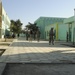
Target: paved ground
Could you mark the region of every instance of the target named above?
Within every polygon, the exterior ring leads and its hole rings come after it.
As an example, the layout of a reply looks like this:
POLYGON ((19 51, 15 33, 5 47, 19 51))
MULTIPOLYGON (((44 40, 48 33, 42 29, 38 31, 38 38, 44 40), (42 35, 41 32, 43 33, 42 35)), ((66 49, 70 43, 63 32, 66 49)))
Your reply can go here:
MULTIPOLYGON (((64 45, 61 44, 66 44, 66 42, 55 42, 55 44, 54 45, 50 45, 49 46, 48 41, 42 41, 38 42, 36 41, 28 42, 30 41, 25 41, 25 39, 23 38, 18 39, 20 40, 13 40, 15 41, 11 44, 0 58, 0 63, 3 65, 0 65, 1 66, 3 66, 5 68, 6 63, 12 63, 7 65, 7 69, 5 69, 4 75, 51 75, 49 74, 54 75, 74 75, 75 73, 74 71, 75 67, 74 62, 75 64, 75 48, 73 47, 71 47, 64 45), (18 63, 22 63, 23 64, 18 64, 18 63), (61 63, 61 65, 58 64, 61 63), (15 63, 17 64, 12 64, 15 63), (56 64, 58 65, 55 65, 56 64)), ((2 70, 1 67, 0 70, 2 70)))
POLYGON ((55 45, 50 45, 49 46, 48 41, 39 41, 41 42, 33 41, 31 42, 23 40, 18 40, 17 42, 17 40, 12 43, 14 44, 11 44, 11 45, 4 53, 0 58, 0 62, 9 63, 75 63, 75 48, 70 47, 66 46, 60 44, 60 42, 55 42, 55 45))
POLYGON ((8 48, 11 43, 12 45, 12 42, 0 42, 0 49, 7 49, 8 48))
POLYGON ((75 75, 75 65, 73 64, 7 64, 7 66, 3 75, 75 75))
MULTIPOLYGON (((11 42, 0 42, 0 57, 2 55, 5 50, 9 48, 9 44, 10 46, 11 42)), ((4 62, 0 63, 0 75, 2 75, 3 72, 6 65, 6 63, 2 63, 4 62)))

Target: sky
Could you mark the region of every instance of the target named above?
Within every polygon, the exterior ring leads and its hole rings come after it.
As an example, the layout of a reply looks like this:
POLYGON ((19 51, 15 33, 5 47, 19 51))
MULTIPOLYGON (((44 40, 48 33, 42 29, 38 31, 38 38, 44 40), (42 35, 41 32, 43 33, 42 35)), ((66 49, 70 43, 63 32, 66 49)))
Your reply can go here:
POLYGON ((40 17, 61 17, 66 18, 70 17, 74 15, 75 1, 75 0, 2 0, 2 3, 4 8, 8 15, 10 19, 11 21, 11 19, 15 20, 20 19, 23 24, 23 29, 28 23, 29 22, 34 23, 34 21, 38 19, 40 17))

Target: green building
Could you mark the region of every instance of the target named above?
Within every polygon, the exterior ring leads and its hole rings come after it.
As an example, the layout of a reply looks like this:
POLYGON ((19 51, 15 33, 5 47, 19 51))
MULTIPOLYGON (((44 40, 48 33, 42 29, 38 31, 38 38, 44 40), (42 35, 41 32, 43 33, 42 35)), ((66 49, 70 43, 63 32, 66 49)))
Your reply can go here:
POLYGON ((73 17, 70 17, 64 20, 64 22, 67 26, 68 24, 68 29, 69 37, 69 41, 73 42, 74 44, 75 40, 75 16, 71 16, 73 17))
POLYGON ((62 41, 66 40, 66 35, 68 31, 68 25, 67 25, 63 23, 64 21, 63 22, 59 22, 49 25, 45 27, 46 36, 46 40, 50 39, 49 38, 49 32, 51 28, 54 28, 55 36, 55 40, 62 40, 62 41))
POLYGON ((41 39, 48 40, 49 40, 49 32, 52 27, 54 28, 55 36, 55 40, 57 40, 58 42, 58 40, 62 41, 66 41, 67 39, 67 32, 68 34, 68 40, 69 42, 73 42, 74 44, 75 40, 75 16, 71 16, 73 17, 65 18, 51 17, 41 17, 36 20, 35 23, 37 23, 37 25, 39 28, 41 32, 41 39))
POLYGON ((37 19, 34 23, 37 23, 37 25, 39 28, 41 32, 41 39, 47 40, 46 39, 47 35, 48 37, 48 31, 49 33, 50 27, 49 26, 53 24, 63 22, 63 21, 65 18, 52 17, 41 17, 37 19))

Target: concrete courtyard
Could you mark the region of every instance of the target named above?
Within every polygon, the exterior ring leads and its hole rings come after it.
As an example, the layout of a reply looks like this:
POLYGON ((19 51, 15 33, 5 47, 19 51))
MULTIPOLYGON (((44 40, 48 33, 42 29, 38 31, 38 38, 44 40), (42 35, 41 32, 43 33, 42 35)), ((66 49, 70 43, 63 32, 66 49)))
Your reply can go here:
POLYGON ((75 57, 75 48, 67 46, 61 45, 62 42, 55 42, 55 44, 54 45, 50 45, 49 46, 48 41, 39 41, 41 42, 34 41, 30 42, 23 39, 19 40, 15 40, 4 53, 0 58, 0 62, 9 63, 75 63, 75 59, 74 61, 75 57))
MULTIPOLYGON (((36 69, 40 66, 38 65, 41 64, 40 67, 40 72, 37 72, 41 74, 38 75, 46 75, 54 73, 53 74, 54 75, 71 75, 67 73, 66 71, 67 71, 73 74, 70 74, 73 75, 75 73, 73 70, 73 73, 71 68, 70 70, 70 68, 72 65, 74 70, 75 68, 75 64, 74 66, 75 60, 75 49, 74 47, 70 47, 65 45, 61 45, 65 43, 66 45, 66 42, 57 42, 56 40, 54 45, 50 45, 49 46, 48 41, 39 41, 41 42, 34 41, 30 42, 25 40, 25 38, 20 38, 13 41, 13 42, 6 50, 0 58, 1 67, 2 67, 2 63, 3 63, 3 67, 7 65, 4 64, 11 64, 11 66, 9 65, 11 67, 13 63, 13 68, 14 66, 15 68, 15 64, 22 64, 20 67, 20 65, 16 66, 15 70, 15 74, 10 74, 9 75, 20 75, 25 75, 23 74, 25 73, 21 74, 21 71, 18 70, 21 69, 24 71, 24 68, 26 67, 22 67, 23 65, 26 66, 26 65, 23 64, 30 64, 30 66, 27 67, 30 67, 29 71, 30 69, 34 69, 36 68, 36 69), (53 73, 54 71, 48 73, 48 72, 51 68, 51 67, 49 69, 49 66, 51 66, 51 63, 52 65, 54 64, 58 64, 54 66, 53 66, 56 71, 58 67, 58 71, 57 72, 53 73), (59 74, 61 66, 63 67, 63 66, 65 67, 61 70, 63 70, 63 74, 59 74), (44 74, 41 73, 41 71, 43 68, 46 70, 46 73, 44 74), (18 69, 17 69, 20 74, 17 74, 16 68, 20 68, 18 69), (38 67, 34 67, 35 64, 39 64, 37 65, 38 67), (33 63, 32 68, 31 67, 31 63, 32 65, 33 63), (65 69, 66 69, 68 70, 65 71, 65 69), (44 64, 43 66, 41 65, 44 64), (62 65, 59 65, 60 64, 62 65), (64 65, 65 64, 67 65, 64 65), (48 71, 47 70, 48 68, 48 71)), ((14 68, 11 70, 11 68, 8 68, 9 71, 4 70, 7 72, 12 71, 13 72, 14 72, 14 68)), ((28 75, 33 75, 33 72, 32 74, 25 74, 28 75)), ((8 75, 9 74, 6 74, 2 74, 4 75, 8 75)), ((3 69, 1 68, 0 68, 1 71, 3 69)), ((31 73, 31 71, 29 72, 31 73)))

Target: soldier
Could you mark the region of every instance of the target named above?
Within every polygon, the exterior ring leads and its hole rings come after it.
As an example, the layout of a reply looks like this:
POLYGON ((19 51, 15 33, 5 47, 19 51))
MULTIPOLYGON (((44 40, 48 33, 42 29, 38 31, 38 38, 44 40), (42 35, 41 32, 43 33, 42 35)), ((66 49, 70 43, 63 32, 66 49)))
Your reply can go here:
POLYGON ((69 36, 68 31, 67 34, 67 36, 66 37, 68 43, 69 36))
POLYGON ((52 27, 49 33, 49 45, 52 43, 54 46, 54 32, 52 27))
POLYGON ((36 35, 37 40, 39 43, 40 37, 40 33, 41 35, 40 30, 37 30, 36 35))

